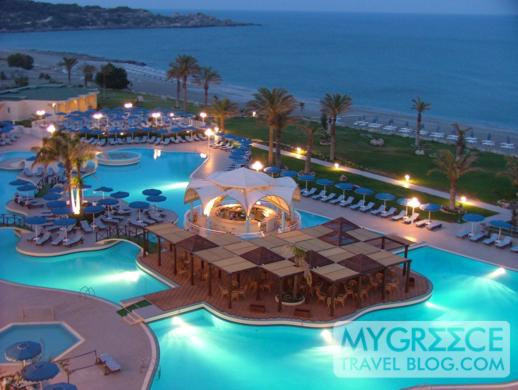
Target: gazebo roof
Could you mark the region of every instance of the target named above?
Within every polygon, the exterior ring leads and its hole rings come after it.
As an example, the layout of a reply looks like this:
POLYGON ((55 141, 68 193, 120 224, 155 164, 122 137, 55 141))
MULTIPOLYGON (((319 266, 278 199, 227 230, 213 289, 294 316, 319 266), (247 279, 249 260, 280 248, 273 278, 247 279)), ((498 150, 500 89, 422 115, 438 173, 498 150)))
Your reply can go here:
POLYGON ((258 247, 250 251, 242 254, 240 256, 258 265, 262 265, 277 262, 285 259, 278 254, 264 247, 258 247))
POLYGON ((176 244, 190 237, 194 236, 194 233, 184 230, 173 224, 169 223, 163 223, 159 224, 153 225, 146 227, 146 230, 173 244, 176 244))
POLYGON ((359 254, 341 261, 337 264, 343 265, 343 266, 359 273, 365 274, 374 272, 379 271, 385 268, 385 266, 367 256, 362 254, 359 254))
POLYGON ((283 245, 289 244, 288 242, 278 237, 273 235, 271 235, 264 237, 250 240, 248 241, 258 246, 261 246, 266 248, 270 248, 277 247, 283 245))
POLYGON ((320 254, 317 252, 311 250, 307 252, 306 253, 306 261, 312 269, 315 268, 323 267, 328 265, 333 264, 333 261, 320 254))
POLYGON ((340 265, 335 263, 328 265, 312 270, 312 272, 321 277, 331 282, 337 282, 357 276, 359 273, 351 269, 340 265))
POLYGON ((305 271, 301 267, 297 267, 294 263, 288 260, 279 261, 261 266, 265 270, 280 278, 295 275, 301 274, 305 271))
POLYGON ((382 237, 382 235, 373 231, 361 228, 353 230, 347 232, 347 234, 360 241, 366 241, 371 240, 382 237))
POLYGON ((177 246, 188 251, 192 253, 206 249, 217 247, 217 245, 205 238, 201 236, 197 235, 193 235, 177 243, 177 246))

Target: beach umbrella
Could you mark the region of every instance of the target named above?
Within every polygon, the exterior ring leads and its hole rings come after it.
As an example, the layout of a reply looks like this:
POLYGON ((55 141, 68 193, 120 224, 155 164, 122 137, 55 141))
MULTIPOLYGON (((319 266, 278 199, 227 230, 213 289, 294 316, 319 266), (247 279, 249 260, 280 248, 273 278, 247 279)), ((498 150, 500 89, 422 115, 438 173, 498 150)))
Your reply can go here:
POLYGON ((264 169, 264 172, 268 174, 271 174, 272 176, 276 174, 279 174, 281 170, 279 167, 273 166, 269 166, 264 169))
POLYGON ((47 201, 56 201, 60 199, 61 197, 61 195, 57 193, 54 193, 50 192, 46 194, 42 196, 42 198, 47 201))
POLYGON ((30 184, 30 182, 26 180, 21 179, 17 179, 8 183, 11 185, 16 186, 21 186, 25 185, 30 184))
POLYGON ((94 230, 96 226, 94 220, 95 214, 105 211, 104 207, 100 205, 90 205, 84 208, 84 212, 87 214, 92 214, 92 227, 94 230))
POLYGON ((40 382, 54 378, 59 372, 59 368, 57 364, 50 362, 40 361, 24 367, 21 373, 24 380, 32 382, 40 382))
POLYGON ((149 208, 149 203, 141 201, 136 201, 129 203, 129 207, 134 209, 138 209, 138 219, 140 222, 140 216, 141 210, 149 208))
MULTIPOLYGON (((27 225, 31 225, 35 227, 45 224, 47 221, 46 217, 44 216, 32 216, 25 218, 25 222, 27 225)), ((37 230, 34 232, 36 233, 34 239, 39 235, 39 231, 37 230)))
POLYGON ((21 192, 26 192, 35 191, 37 188, 34 184, 30 183, 29 184, 25 184, 21 186, 20 186, 16 189, 21 192))
POLYGON ((68 207, 61 207, 57 208, 51 209, 51 212, 55 215, 67 215, 72 213, 71 209, 68 207))
POLYGON ((367 188, 361 187, 360 187, 355 190, 355 192, 356 194, 364 196, 363 197, 363 201, 365 201, 365 197, 368 196, 372 195, 375 192, 372 190, 367 188))
POLYGON ((316 180, 314 175, 306 174, 299 174, 298 177, 299 180, 304 181, 305 181, 305 185, 306 191, 308 188, 308 182, 316 180))
POLYGON ((502 229, 511 229, 512 227, 512 225, 506 221, 502 220, 493 220, 489 222, 491 226, 499 229, 498 239, 500 239, 502 229))
POLYGON ((48 191, 48 192, 53 193, 62 193, 64 191, 63 187, 57 186, 56 187, 50 188, 48 191))
POLYGON ((119 191, 112 193, 110 196, 113 198, 117 199, 121 199, 129 197, 129 193, 128 192, 119 191))
POLYGON ((326 192, 326 187, 329 186, 333 185, 335 183, 331 180, 326 178, 319 178, 321 179, 317 179, 316 183, 324 187, 324 192, 326 192))
MULTIPOLYGON (((163 202, 168 199, 165 196, 161 195, 157 195, 155 196, 151 196, 147 197, 146 201, 153 203, 158 203, 163 202)), ((155 206, 155 210, 157 208, 156 204, 155 206)))
POLYGON ((55 201, 51 201, 47 202, 47 207, 51 209, 63 208, 67 206, 67 204, 65 201, 57 200, 53 200, 55 201))
POLYGON ((420 209, 424 211, 428 211, 429 215, 428 216, 428 220, 431 221, 431 213, 439 211, 441 208, 441 206, 437 204, 431 203, 428 203, 420 205, 420 209))
POLYGON ((354 188, 354 185, 350 183, 344 182, 340 182, 335 185, 335 187, 343 191, 343 196, 345 196, 345 191, 346 191, 350 190, 354 188))
POLYGON ((146 189, 142 191, 142 194, 146 196, 156 196, 162 194, 162 191, 157 189, 149 188, 151 189, 146 189))
POLYGON ((61 218, 55 220, 54 223, 55 226, 59 226, 64 228, 65 235, 64 242, 67 242, 68 240, 67 235, 67 231, 66 227, 73 225, 75 225, 77 221, 76 220, 75 218, 61 218))
POLYGON ((393 194, 387 193, 377 193, 375 196, 375 198, 384 202, 384 209, 386 209, 386 202, 388 201, 392 201, 396 198, 393 194))
POLYGON ((109 187, 103 186, 100 187, 94 190, 96 192, 101 192, 102 194, 102 198, 104 198, 105 194, 106 193, 114 191, 112 190, 114 189, 109 187))
POLYGON ((485 218, 484 216, 479 214, 473 213, 467 213, 463 215, 463 220, 467 222, 471 222, 471 232, 472 236, 474 232, 474 223, 480 222, 484 220, 485 218))
POLYGON ((291 177, 293 178, 297 176, 299 174, 296 171, 292 170, 282 170, 280 174, 281 177, 291 177))
POLYGON ((405 207, 405 212, 407 216, 408 214, 408 207, 411 200, 410 198, 401 198, 397 200, 397 202, 398 204, 405 207))
POLYGON ((72 384, 61 382, 62 383, 49 384, 44 386, 43 389, 44 390, 77 390, 77 386, 76 386, 72 384))
POLYGON ((21 341, 13 344, 6 348, 5 352, 5 356, 6 360, 14 362, 20 361, 22 362, 33 359, 40 355, 42 351, 41 344, 37 342, 31 341, 21 341))
POLYGON ((111 198, 105 198, 98 201, 97 204, 104 206, 108 206, 108 218, 111 218, 111 206, 117 205, 119 203, 117 199, 111 198))
POLYGON ((25 161, 34 161, 36 160, 36 156, 33 156, 26 158, 25 161))

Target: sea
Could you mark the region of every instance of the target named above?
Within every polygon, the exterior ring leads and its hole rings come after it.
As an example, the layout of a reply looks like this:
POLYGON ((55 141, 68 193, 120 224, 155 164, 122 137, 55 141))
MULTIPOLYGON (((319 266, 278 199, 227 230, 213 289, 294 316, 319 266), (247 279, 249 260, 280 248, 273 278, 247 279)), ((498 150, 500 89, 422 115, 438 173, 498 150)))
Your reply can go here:
POLYGON ((433 105, 430 115, 447 120, 515 130, 518 135, 518 16, 390 14, 362 13, 334 13, 215 11, 211 15, 258 24, 251 26, 220 28, 106 30, 0 34, 0 48, 19 48, 74 52, 118 59, 143 61, 150 67, 165 70, 177 54, 193 54, 201 64, 212 66, 220 72, 226 84, 250 93, 262 86, 286 88, 302 101, 317 102, 327 92, 347 93, 352 97, 355 107, 398 113, 411 114, 411 98, 419 96, 433 105))

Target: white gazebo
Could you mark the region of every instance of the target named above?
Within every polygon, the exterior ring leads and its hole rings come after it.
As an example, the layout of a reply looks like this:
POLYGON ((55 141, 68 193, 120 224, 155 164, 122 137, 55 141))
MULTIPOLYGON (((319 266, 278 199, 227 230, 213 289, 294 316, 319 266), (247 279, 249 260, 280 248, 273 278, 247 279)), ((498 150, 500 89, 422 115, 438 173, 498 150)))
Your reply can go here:
POLYGON ((242 236, 253 236, 262 235, 276 231, 287 231, 299 227, 300 217, 293 207, 293 201, 300 201, 300 191, 298 185, 293 179, 288 177, 274 178, 263 173, 254 171, 247 168, 240 168, 235 170, 222 172, 215 172, 205 179, 193 179, 187 187, 184 198, 184 203, 190 203, 191 207, 185 216, 185 228, 201 233, 214 231, 232 233, 242 236), (199 205, 195 207, 192 204, 199 200, 199 205))

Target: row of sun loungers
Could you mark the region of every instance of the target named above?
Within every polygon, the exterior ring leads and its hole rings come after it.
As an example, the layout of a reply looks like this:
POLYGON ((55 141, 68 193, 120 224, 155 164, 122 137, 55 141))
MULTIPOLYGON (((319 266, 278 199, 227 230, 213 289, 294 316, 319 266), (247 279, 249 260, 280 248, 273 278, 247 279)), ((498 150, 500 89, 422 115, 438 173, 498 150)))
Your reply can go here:
POLYGON ((0 146, 8 146, 14 144, 19 138, 19 136, 15 134, 6 134, 0 137, 0 146))
POLYGON ((513 240, 511 236, 501 236, 499 239, 499 234, 495 233, 489 234, 486 230, 476 231, 472 231, 467 229, 463 229, 456 234, 456 237, 462 239, 468 239, 473 242, 480 242, 485 245, 490 246, 494 245, 496 247, 502 249, 509 247, 511 247, 511 251, 518 253, 518 245, 513 246, 513 240))
POLYGON ((52 239, 52 234, 49 230, 44 230, 39 236, 31 238, 37 246, 41 246, 49 242, 53 246, 57 246, 61 245, 67 247, 71 247, 83 242, 84 238, 82 233, 79 232, 74 235, 70 236, 66 238, 65 231, 61 231, 52 239))
POLYGON ((81 142, 92 144, 90 145, 103 146, 109 145, 111 146, 131 144, 146 144, 163 145, 176 144, 190 142, 194 142, 206 140, 206 137, 199 135, 193 135, 191 136, 187 135, 185 136, 178 136, 164 137, 164 138, 152 136, 134 137, 108 138, 109 139, 103 138, 99 139, 95 138, 87 138, 85 137, 81 138, 81 142))

